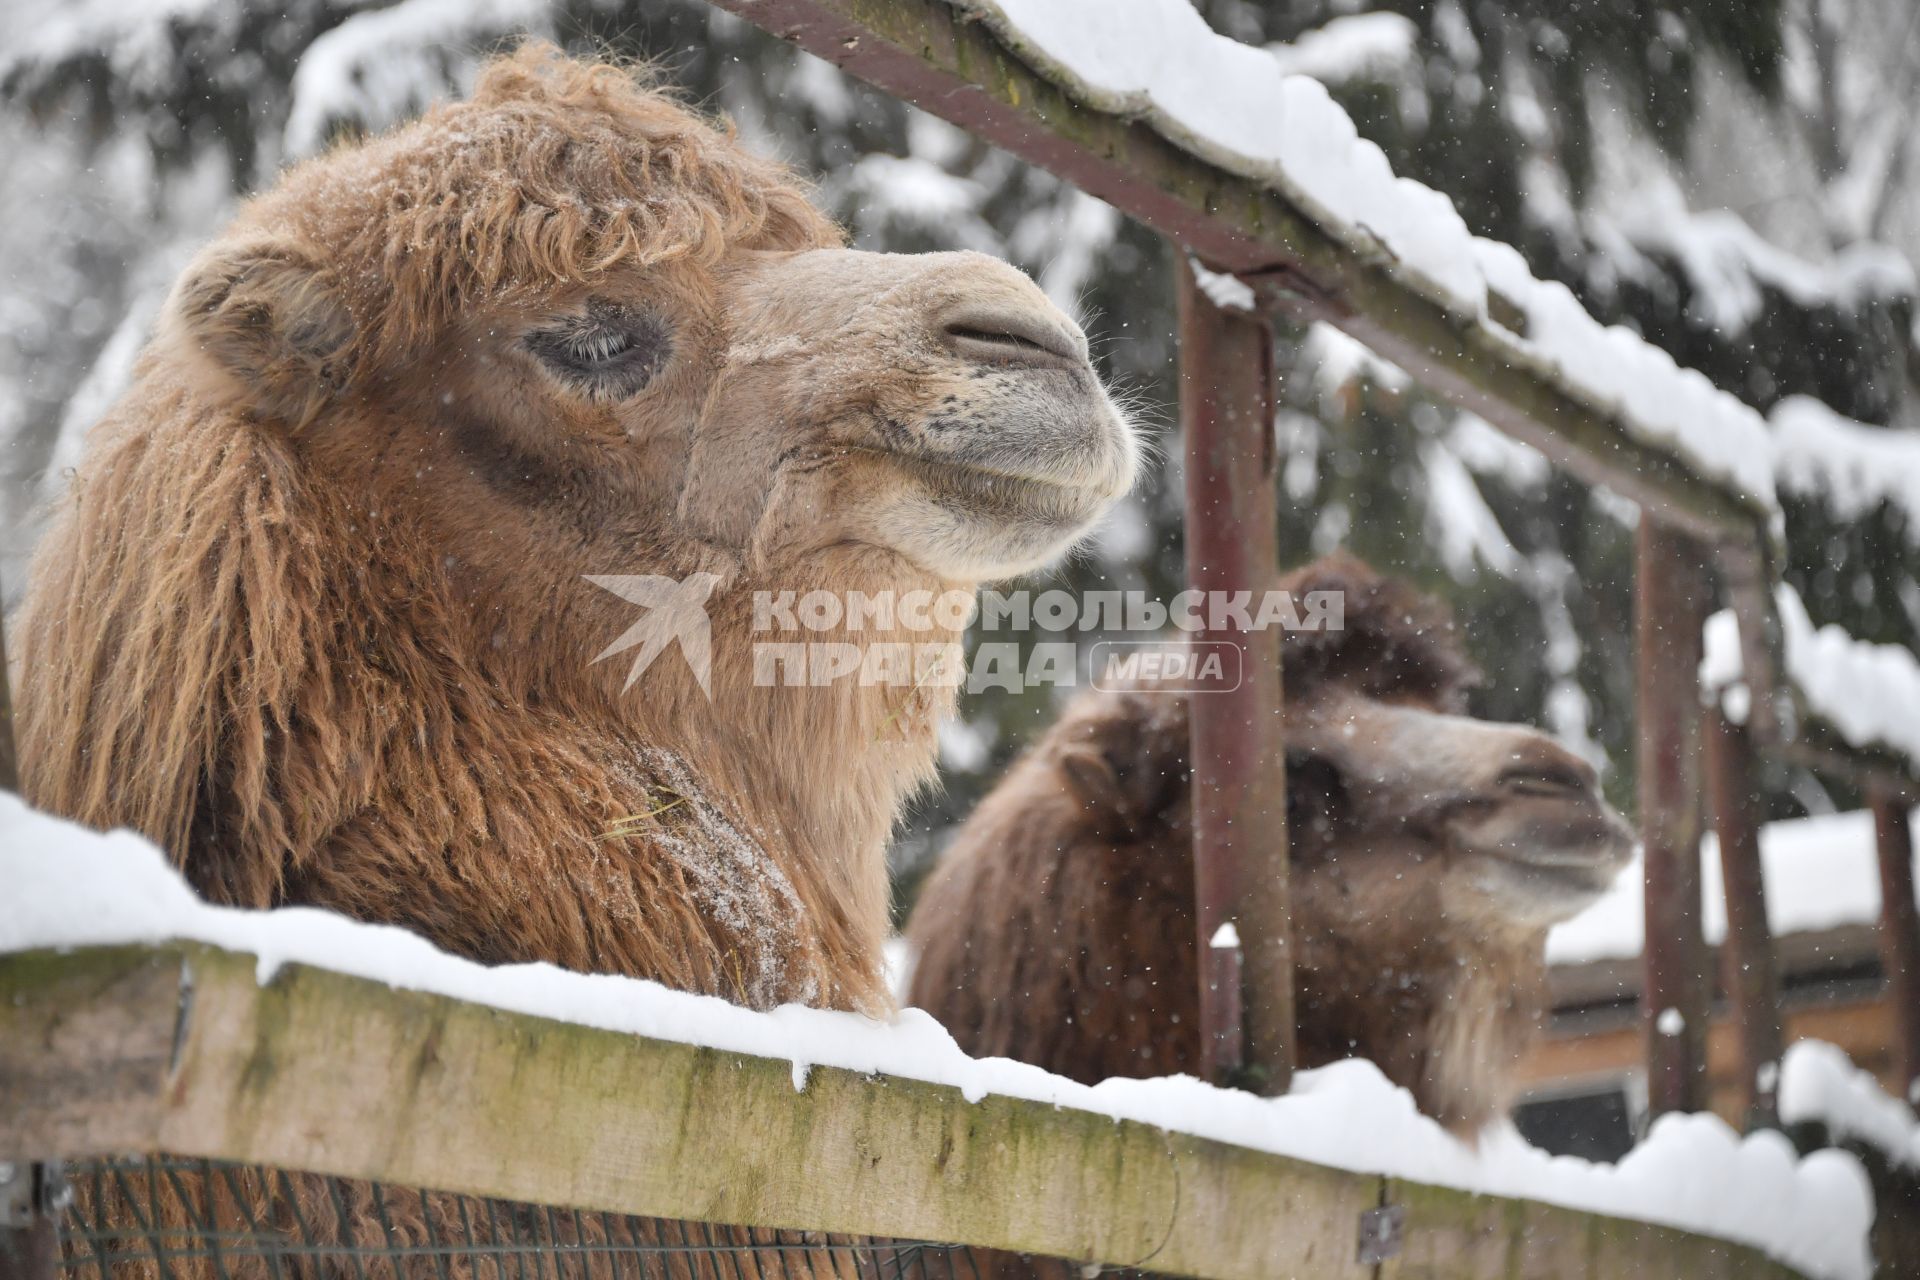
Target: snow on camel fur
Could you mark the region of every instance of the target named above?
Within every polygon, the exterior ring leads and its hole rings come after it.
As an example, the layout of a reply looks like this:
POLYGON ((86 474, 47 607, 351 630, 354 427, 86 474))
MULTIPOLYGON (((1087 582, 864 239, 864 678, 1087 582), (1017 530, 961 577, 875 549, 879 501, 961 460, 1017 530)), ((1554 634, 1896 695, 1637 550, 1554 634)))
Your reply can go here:
POLYGON ((1083 336, 1023 275, 982 255, 853 253, 793 177, 627 72, 531 45, 486 67, 470 100, 298 166, 251 203, 183 274, 131 388, 102 422, 35 562, 24 611, 18 684, 27 798, 95 826, 129 825, 159 840, 206 897, 252 907, 304 902, 414 929, 459 955, 635 975, 764 1007, 785 1001, 883 1009, 884 840, 906 795, 929 776, 952 690, 929 686, 760 687, 753 654, 754 591, 963 589, 1041 564, 1065 548, 1132 481, 1136 444, 1090 370, 1083 336), (629 653, 595 662, 644 613, 586 575, 711 576, 711 685, 673 643, 627 688, 629 653))
MULTIPOLYGON (((1542 1016, 1545 929, 1597 897, 1627 860, 1632 843, 1623 822, 1599 797, 1592 769, 1533 729, 1475 721, 1460 712, 1473 672, 1438 604, 1344 556, 1294 572, 1282 585, 1293 592, 1338 591, 1345 598, 1342 630, 1289 632, 1283 643, 1299 1050, 1303 1066, 1365 1056, 1414 1094, 1422 1109, 1462 1133, 1476 1130, 1509 1104, 1511 1070, 1542 1016)), ((1083 1081, 1198 1071, 1198 1016, 1186 698, 1146 688, 1084 694, 974 812, 925 889, 908 928, 918 952, 907 1001, 939 1017, 969 1053, 1017 1058, 1083 1081)))

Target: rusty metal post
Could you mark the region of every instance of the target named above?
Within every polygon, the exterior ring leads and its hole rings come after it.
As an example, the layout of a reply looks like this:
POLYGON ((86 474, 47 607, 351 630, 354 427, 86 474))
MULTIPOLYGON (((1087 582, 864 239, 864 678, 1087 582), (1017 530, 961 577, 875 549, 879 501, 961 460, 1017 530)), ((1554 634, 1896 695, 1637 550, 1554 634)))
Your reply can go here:
POLYGON ((1874 819, 1881 888, 1880 949, 1896 1036, 1895 1056, 1905 1099, 1914 1103, 1920 1084, 1920 908, 1916 905, 1910 818, 1906 798, 1891 787, 1878 783, 1870 789, 1870 803, 1874 819))
POLYGON ((1776 959, 1768 918, 1755 808, 1758 798, 1754 782, 1754 750, 1746 725, 1733 722, 1718 702, 1706 707, 1704 722, 1705 763, 1710 806, 1719 849, 1727 919, 1727 935, 1721 951, 1721 968, 1736 1027, 1744 1118, 1748 1129, 1778 1125, 1776 1098, 1783 1039, 1776 959))
MULTIPOLYGON (((1288 1088, 1294 1057, 1294 1009, 1289 910, 1284 749, 1281 734, 1280 633, 1273 629, 1245 631, 1223 616, 1194 638, 1196 642, 1225 642, 1240 650, 1240 674, 1235 687, 1195 692, 1190 699, 1196 899, 1198 927, 1203 1077, 1221 1083, 1233 1078, 1271 1094, 1288 1088), (1231 1024, 1232 1000, 1207 980, 1215 934, 1231 922, 1242 942, 1246 1072, 1237 1074, 1231 1024)), ((1191 589, 1228 594, 1265 591, 1277 581, 1277 523, 1271 331, 1259 315, 1216 307, 1199 287, 1183 250, 1174 246, 1179 276, 1180 417, 1185 440, 1186 558, 1191 589)))
POLYGON ((1643 509, 1637 536, 1636 642, 1637 652, 1638 801, 1645 858, 1645 928, 1642 1014, 1647 1054, 1649 1116, 1706 1106, 1705 1050, 1709 1009, 1707 958, 1701 928, 1700 838, 1701 834, 1701 697, 1697 686, 1703 628, 1709 600, 1703 546, 1660 523, 1643 509))

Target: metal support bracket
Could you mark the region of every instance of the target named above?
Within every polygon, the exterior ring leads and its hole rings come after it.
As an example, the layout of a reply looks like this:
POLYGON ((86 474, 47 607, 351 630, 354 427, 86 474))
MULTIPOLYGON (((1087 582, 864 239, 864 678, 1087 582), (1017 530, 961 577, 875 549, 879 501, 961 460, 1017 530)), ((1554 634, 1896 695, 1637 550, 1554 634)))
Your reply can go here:
POLYGON ((1406 1206, 1388 1204, 1360 1213, 1358 1225, 1357 1262, 1363 1265, 1375 1265, 1397 1256, 1403 1249, 1406 1217, 1406 1206))
POLYGON ((57 1161, 41 1162, 0 1162, 0 1280, 52 1280, 58 1266, 57 1222, 60 1215, 71 1201, 71 1193, 57 1161))

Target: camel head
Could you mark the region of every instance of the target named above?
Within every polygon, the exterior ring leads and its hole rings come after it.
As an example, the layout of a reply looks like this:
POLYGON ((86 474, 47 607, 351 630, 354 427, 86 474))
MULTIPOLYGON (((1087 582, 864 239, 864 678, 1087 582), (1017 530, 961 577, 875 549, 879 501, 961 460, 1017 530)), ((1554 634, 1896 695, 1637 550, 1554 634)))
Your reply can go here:
MULTIPOLYGON (((1519 1058, 1538 1027, 1546 991, 1545 930, 1599 895, 1628 858, 1632 841, 1584 762, 1532 728, 1487 723, 1464 715, 1464 693, 1476 676, 1438 603, 1339 555, 1297 571, 1278 584, 1306 604, 1319 592, 1338 595, 1341 618, 1325 610, 1326 630, 1289 630, 1282 639, 1292 934, 1299 1064, 1313 1067, 1354 1055, 1370 1058, 1427 1113, 1461 1134, 1473 1134, 1509 1104, 1519 1058)), ((1009 1056, 1083 1081, 1197 1071, 1200 1059, 1190 709, 1206 697, 1146 680, 1083 694, 974 812, 923 889, 907 932, 918 950, 908 999, 936 1016, 974 1056, 1009 1056)))
POLYGON ((975 253, 898 255, 849 251, 794 178, 627 73, 533 45, 487 68, 468 102, 442 106, 412 125, 304 163, 251 205, 187 272, 172 297, 163 340, 199 387, 294 440, 307 467, 351 495, 369 518, 404 517, 474 598, 502 585, 541 598, 545 626, 588 620, 581 642, 598 647, 632 620, 582 575, 715 573, 831 585, 839 561, 858 560, 864 586, 889 575, 961 586, 1033 568, 1059 553, 1132 483, 1135 437, 1093 374, 1083 333, 1017 270, 975 253))
MULTIPOLYGON (((208 896, 238 902, 305 901, 411 926, 464 955, 616 970, 741 999, 884 1008, 885 838, 908 794, 934 773, 938 723, 958 693, 917 666, 895 680, 769 683, 758 660, 761 592, 945 598, 1058 555, 1133 479, 1137 443, 1092 372, 1083 335, 1025 277, 983 256, 851 253, 796 179, 622 68, 570 60, 537 43, 484 67, 470 99, 302 163, 248 205, 182 274, 130 388, 90 437, 86 461, 38 554, 22 632, 35 677, 21 703, 35 803, 101 826, 132 825, 168 846, 208 896)), ((953 650, 964 620, 937 610, 934 630, 870 652, 953 650)))
POLYGON ((1528 726, 1485 722, 1463 714, 1464 693, 1479 676, 1459 651, 1443 608, 1397 581, 1383 579, 1350 557, 1334 557, 1298 571, 1283 585, 1292 592, 1333 591, 1345 598, 1344 626, 1337 630, 1288 633, 1283 653, 1293 856, 1308 882, 1316 875, 1337 880, 1354 907, 1385 920, 1431 921, 1435 913, 1469 928, 1528 935, 1576 914, 1603 893, 1632 855, 1633 839, 1624 821, 1602 798, 1594 768, 1547 735, 1528 726))

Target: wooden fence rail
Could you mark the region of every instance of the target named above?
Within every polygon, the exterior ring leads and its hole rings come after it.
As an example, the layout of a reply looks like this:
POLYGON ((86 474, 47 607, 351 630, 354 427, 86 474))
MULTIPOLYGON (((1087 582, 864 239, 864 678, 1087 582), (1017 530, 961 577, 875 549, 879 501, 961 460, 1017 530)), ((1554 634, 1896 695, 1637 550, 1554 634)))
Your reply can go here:
POLYGON ((580 1027, 292 964, 259 986, 255 958, 194 943, 0 955, 0 1160, 154 1152, 232 1160, 575 1208, 998 1247, 1205 1277, 1514 1276, 1790 1277, 1797 1274, 1745 1247, 1647 1224, 1341 1171, 1097 1115, 995 1096, 970 1104, 950 1087, 817 1067, 797 1092, 790 1063, 580 1027), (1396 1254, 1374 1265, 1359 1262, 1359 1234, 1383 1206, 1397 1206, 1396 1254))

